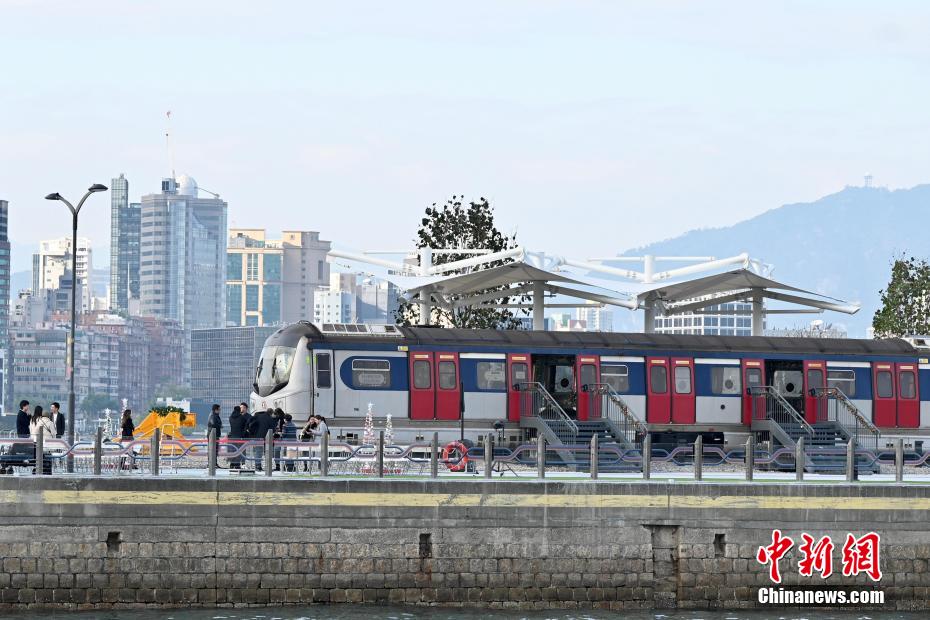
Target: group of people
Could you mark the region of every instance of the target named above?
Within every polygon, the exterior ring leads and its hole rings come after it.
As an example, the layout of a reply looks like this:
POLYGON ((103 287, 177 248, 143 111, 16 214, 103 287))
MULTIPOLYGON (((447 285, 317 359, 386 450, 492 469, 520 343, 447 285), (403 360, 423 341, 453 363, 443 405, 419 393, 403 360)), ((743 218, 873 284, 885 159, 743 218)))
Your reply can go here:
MULTIPOLYGON (((310 441, 329 433, 325 418, 319 415, 313 415, 299 431, 291 415, 286 413, 280 408, 261 410, 251 414, 247 403, 243 402, 232 409, 229 418, 228 440, 264 439, 271 430, 275 439, 310 441)), ((223 422, 220 413, 222 408, 214 403, 207 424, 208 432, 214 431, 217 437, 222 436, 223 422)), ((255 446, 252 458, 255 462, 255 470, 263 471, 262 461, 264 454, 264 446, 255 446)), ((241 455, 229 459, 229 469, 240 469, 245 458, 241 455)), ((275 470, 280 470, 282 465, 281 456, 281 448, 275 448, 275 470)), ((283 465, 285 470, 293 471, 295 467, 294 459, 285 458, 283 465)), ((305 471, 308 465, 304 463, 305 471)))
POLYGON ((62 438, 65 432, 65 416, 60 410, 59 402, 53 402, 46 413, 41 405, 36 405, 30 414, 31 403, 27 400, 22 400, 19 404, 19 410, 17 415, 16 426, 17 438, 31 438, 35 441, 41 430, 45 438, 62 438))

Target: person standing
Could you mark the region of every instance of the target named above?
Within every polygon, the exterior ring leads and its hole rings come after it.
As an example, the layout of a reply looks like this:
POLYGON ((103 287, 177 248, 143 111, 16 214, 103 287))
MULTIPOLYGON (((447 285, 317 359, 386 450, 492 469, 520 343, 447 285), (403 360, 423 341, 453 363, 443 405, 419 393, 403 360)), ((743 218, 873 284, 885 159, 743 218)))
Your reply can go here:
POLYGON ((263 441, 269 431, 274 431, 276 424, 272 408, 266 410, 257 412, 252 418, 249 428, 249 432, 251 437, 262 442, 255 449, 254 458, 256 463, 255 467, 256 471, 263 471, 262 461, 264 454, 264 445, 263 441))
MULTIPOLYGON (((135 426, 132 417, 131 409, 126 408, 121 416, 120 425, 121 442, 125 443, 133 441, 134 437, 135 426)), ((133 452, 134 448, 130 448, 130 452, 128 468, 136 469, 133 452)), ((121 459, 121 469, 127 468, 127 464, 125 460, 125 455, 121 459)))
POLYGON ((56 429, 55 437, 59 438, 63 437, 66 429, 66 423, 64 414, 60 410, 60 404, 57 402, 53 402, 50 407, 52 420, 56 429))
POLYGON ((217 438, 220 438, 222 434, 222 420, 220 414, 220 404, 213 404, 207 424, 207 428, 208 432, 214 430, 217 438))
POLYGON ((19 404, 19 410, 17 414, 16 426, 17 438, 28 438, 30 435, 30 404, 28 400, 22 400, 19 404))
MULTIPOLYGON (((292 419, 291 414, 286 414, 282 417, 284 421, 281 430, 281 438, 285 441, 296 441, 297 437, 297 428, 292 419)), ((294 456, 298 455, 298 451, 293 448, 287 448, 284 454, 288 457, 284 462, 284 470, 292 472, 296 471, 294 456)))
MULTIPOLYGON (((242 446, 242 440, 246 439, 248 435, 247 429, 248 429, 249 416, 243 415, 241 406, 234 407, 229 417, 229 431, 227 437, 228 440, 232 440, 237 450, 242 446)), ((229 463, 230 469, 240 469, 244 458, 241 454, 230 458, 229 463)))
MULTIPOLYGON (((34 442, 38 441, 39 432, 42 432, 44 438, 49 438, 54 437, 55 431, 54 425, 50 419, 44 415, 42 406, 36 406, 29 423, 29 434, 34 442)), ((36 446, 34 453, 35 457, 35 466, 39 468, 40 462, 44 473, 47 475, 51 474, 51 461, 45 458, 44 452, 39 454, 36 446)))

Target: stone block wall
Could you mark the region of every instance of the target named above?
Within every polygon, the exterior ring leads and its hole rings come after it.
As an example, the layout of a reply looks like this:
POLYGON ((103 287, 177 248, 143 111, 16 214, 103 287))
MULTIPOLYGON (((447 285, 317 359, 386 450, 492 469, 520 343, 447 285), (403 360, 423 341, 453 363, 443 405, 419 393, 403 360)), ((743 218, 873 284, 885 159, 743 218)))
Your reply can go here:
POLYGON ((834 536, 836 574, 826 581, 798 576, 796 547, 781 563, 786 587, 882 588, 886 595, 885 609, 924 609, 930 606, 928 490, 916 487, 681 484, 588 482, 379 481, 82 479, 0 479, 0 608, 98 608, 291 605, 317 603, 380 603, 534 609, 557 608, 757 608, 756 591, 769 584, 766 568, 754 561, 758 547, 769 543, 773 526, 800 541, 800 532, 834 536), (839 574, 841 544, 847 532, 862 534, 869 530, 881 532, 883 580, 876 586, 867 577, 845 578, 839 574))

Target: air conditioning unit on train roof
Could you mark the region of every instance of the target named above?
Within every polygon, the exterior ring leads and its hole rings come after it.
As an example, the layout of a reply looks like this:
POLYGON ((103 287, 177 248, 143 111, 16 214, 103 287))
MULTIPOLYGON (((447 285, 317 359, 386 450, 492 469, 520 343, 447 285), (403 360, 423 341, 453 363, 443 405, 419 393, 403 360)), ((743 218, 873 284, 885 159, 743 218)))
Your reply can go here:
POLYGON ((396 325, 386 324, 367 324, 359 323, 357 324, 325 323, 319 326, 321 333, 329 335, 363 335, 372 336, 403 337, 404 335, 396 325))

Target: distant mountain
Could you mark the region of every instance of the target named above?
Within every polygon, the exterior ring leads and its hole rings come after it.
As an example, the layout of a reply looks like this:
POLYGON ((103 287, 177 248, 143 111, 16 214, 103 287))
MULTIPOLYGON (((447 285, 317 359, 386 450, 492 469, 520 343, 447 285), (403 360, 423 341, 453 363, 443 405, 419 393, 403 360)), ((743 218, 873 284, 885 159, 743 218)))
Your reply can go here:
MULTIPOLYGON (((892 259, 903 253, 930 258, 930 185, 920 185, 913 188, 891 191, 884 188, 851 187, 813 202, 785 205, 728 227, 695 230, 680 236, 626 251, 630 255, 711 255, 721 258, 745 252, 775 266, 773 277, 788 284, 845 300, 862 302, 862 310, 851 316, 827 312, 822 316, 825 321, 846 325, 851 337, 864 337, 879 303, 879 290, 887 286, 892 259)), ((799 325, 808 323, 816 315, 788 315, 769 317, 768 325, 799 325)))

